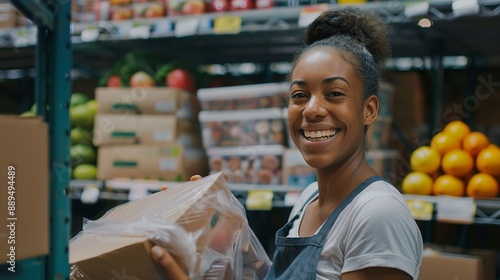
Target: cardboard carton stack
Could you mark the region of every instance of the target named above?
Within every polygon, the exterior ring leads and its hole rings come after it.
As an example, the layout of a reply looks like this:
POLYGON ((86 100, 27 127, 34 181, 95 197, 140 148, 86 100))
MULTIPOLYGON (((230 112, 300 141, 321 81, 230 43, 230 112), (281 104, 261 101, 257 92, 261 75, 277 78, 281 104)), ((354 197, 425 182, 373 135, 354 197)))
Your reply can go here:
POLYGON ((105 180, 116 178, 145 179, 168 181, 187 181, 192 174, 206 174, 206 160, 205 153, 201 148, 201 138, 195 110, 193 110, 196 100, 190 93, 178 89, 160 87, 156 88, 96 88, 96 98, 98 105, 98 112, 95 119, 93 142, 98 148, 98 180, 105 180))

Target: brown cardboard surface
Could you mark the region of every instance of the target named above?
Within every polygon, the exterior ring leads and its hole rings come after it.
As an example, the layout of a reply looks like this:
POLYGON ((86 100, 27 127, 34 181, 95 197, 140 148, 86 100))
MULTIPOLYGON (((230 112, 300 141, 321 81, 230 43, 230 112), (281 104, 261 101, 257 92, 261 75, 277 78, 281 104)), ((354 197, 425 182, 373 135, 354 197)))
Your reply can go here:
POLYGON ((97 87, 95 93, 96 99, 99 105, 98 110, 98 114, 121 114, 125 112, 129 112, 141 114, 175 114, 180 117, 189 118, 195 118, 196 105, 197 99, 190 93, 179 89, 166 87, 146 88, 115 88, 97 87))
POLYGON ((423 257, 423 259, 418 280, 454 279, 461 280, 485 280, 482 276, 482 263, 480 257, 467 255, 446 253, 441 253, 438 255, 428 255, 423 257))
POLYGON ((15 260, 18 261, 27 258, 49 254, 49 212, 48 205, 49 195, 48 186, 49 182, 48 173, 48 126, 37 117, 24 118, 16 116, 0 116, 0 130, 3 134, 0 138, 0 172, 2 176, 3 187, 0 192, 0 262, 4 263, 11 258, 7 256, 11 250, 10 246, 15 246, 15 260), (15 190, 15 212, 13 217, 8 214, 8 180, 8 166, 13 166, 15 170, 15 178, 13 178, 15 190), (16 225, 11 230, 6 226, 12 222, 16 225), (9 218, 17 218, 17 220, 6 220, 9 218))
POLYGON ((93 145, 100 146, 122 144, 177 144, 189 147, 197 147, 201 146, 201 139, 199 129, 196 122, 186 119, 180 119, 173 115, 146 115, 124 114, 112 115, 114 114, 97 114, 95 120, 95 128, 93 134, 93 145))
POLYGON ((202 175, 206 175, 208 171, 206 156, 204 150, 200 149, 189 149, 174 145, 117 145, 115 146, 106 146, 98 148, 98 180, 105 180, 117 178, 150 179, 172 181, 187 181, 193 175, 197 174, 202 175))
MULTIPOLYGON (((176 223, 189 232, 196 233, 197 261, 196 269, 198 269, 204 252, 207 247, 219 252, 225 252, 230 245, 241 240, 234 240, 237 232, 241 230, 245 224, 243 210, 230 205, 230 200, 234 199, 221 174, 215 174, 196 181, 188 182, 128 203, 121 205, 96 221, 102 224, 118 222, 124 222, 133 227, 136 222, 146 221, 150 220, 155 222, 176 223), (229 204, 220 203, 221 199, 229 204)), ((147 235, 132 237, 120 232, 111 234, 99 234, 95 232, 87 233, 85 231, 72 241, 69 248, 70 263, 75 264, 88 276, 92 273, 91 279, 112 279, 111 272, 126 273, 126 276, 134 276, 140 279, 162 279, 157 272, 150 255, 151 244, 147 239, 147 235)))

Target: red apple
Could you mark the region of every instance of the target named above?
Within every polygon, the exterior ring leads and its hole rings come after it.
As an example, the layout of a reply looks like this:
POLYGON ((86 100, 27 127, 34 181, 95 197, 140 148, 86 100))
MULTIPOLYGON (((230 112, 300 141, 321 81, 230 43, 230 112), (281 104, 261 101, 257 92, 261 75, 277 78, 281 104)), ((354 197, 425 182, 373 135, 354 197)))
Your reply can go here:
POLYGON ((118 75, 114 74, 116 75, 111 75, 108 79, 107 83, 107 87, 122 87, 122 84, 121 79, 118 75))
POLYGON ((263 9, 270 8, 274 7, 274 0, 256 0, 256 4, 255 5, 257 9, 263 9))
POLYGON ((135 88, 139 87, 143 87, 147 88, 152 87, 155 85, 154 80, 149 74, 144 71, 140 71, 133 74, 130 80, 130 87, 135 88))
POLYGON ((165 16, 165 10, 163 6, 158 4, 151 4, 147 9, 144 15, 147 18, 156 18, 165 16))
POLYGON ((182 8, 182 13, 187 15, 190 14, 203 14, 205 11, 205 2, 202 0, 187 0, 184 4, 182 8))
POLYGON ((165 83, 167 87, 179 88, 194 93, 196 90, 196 84, 194 78, 187 70, 179 68, 176 68, 167 74, 165 83))

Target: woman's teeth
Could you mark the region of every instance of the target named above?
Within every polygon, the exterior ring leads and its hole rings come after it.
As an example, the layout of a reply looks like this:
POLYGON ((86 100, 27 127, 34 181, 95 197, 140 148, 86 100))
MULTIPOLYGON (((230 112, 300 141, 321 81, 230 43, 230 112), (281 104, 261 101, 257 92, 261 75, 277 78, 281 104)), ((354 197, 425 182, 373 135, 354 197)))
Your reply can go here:
POLYGON ((331 130, 310 131, 304 130, 304 135, 306 138, 307 139, 311 141, 322 141, 330 138, 336 135, 338 131, 339 130, 333 129, 329 129, 331 130))

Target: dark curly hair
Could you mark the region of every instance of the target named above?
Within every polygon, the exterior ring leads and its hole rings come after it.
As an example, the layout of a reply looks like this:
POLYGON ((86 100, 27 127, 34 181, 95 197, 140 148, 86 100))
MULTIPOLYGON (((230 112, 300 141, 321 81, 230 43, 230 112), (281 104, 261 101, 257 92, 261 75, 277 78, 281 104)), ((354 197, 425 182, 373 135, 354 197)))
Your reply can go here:
POLYGON ((389 27, 380 17, 373 13, 365 12, 353 7, 346 7, 329 10, 324 12, 309 25, 305 32, 305 47, 297 53, 293 61, 292 68, 292 72, 303 53, 313 48, 320 47, 328 47, 336 49, 340 51, 343 58, 354 66, 357 70, 359 76, 362 80, 364 85, 364 96, 367 97, 378 93, 379 83, 381 76, 381 68, 385 60, 390 57, 390 47, 388 35, 389 31, 389 27))

